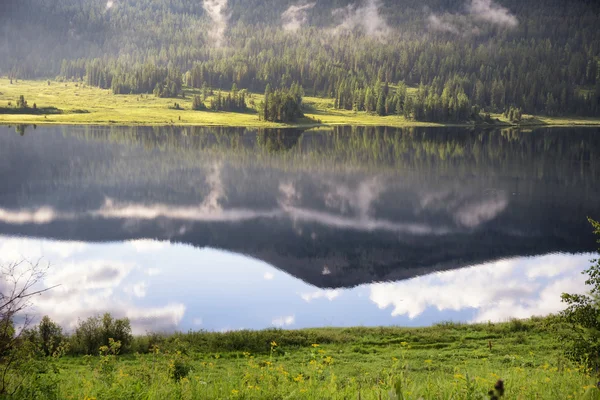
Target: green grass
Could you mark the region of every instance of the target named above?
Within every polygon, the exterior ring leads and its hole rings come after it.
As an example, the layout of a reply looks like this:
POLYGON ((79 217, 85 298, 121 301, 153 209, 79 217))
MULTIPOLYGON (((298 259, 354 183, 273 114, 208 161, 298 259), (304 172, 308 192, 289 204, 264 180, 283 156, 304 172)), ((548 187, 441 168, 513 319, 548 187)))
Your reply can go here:
MULTIPOLYGON (((39 393, 54 393, 56 398, 67 399, 384 399, 485 399, 498 378, 505 381, 507 399, 599 399, 599 391, 590 372, 563 359, 561 343, 555 338, 549 318, 496 324, 465 325, 448 323, 426 328, 330 328, 289 331, 279 330, 181 334, 165 338, 137 338, 134 346, 152 347, 150 354, 117 356, 72 357, 62 358, 56 362, 57 372, 26 382, 27 390, 34 393, 37 387, 43 388, 33 398, 52 398, 39 393)), ((21 398, 27 398, 25 391, 20 394, 21 398)))
MULTIPOLYGON (((87 86, 80 83, 51 81, 49 86, 47 81, 14 81, 12 85, 7 78, 0 78, 0 123, 9 124, 81 124, 158 125, 242 126, 247 127, 283 127, 327 125, 374 125, 396 127, 421 126, 450 126, 450 124, 411 121, 399 116, 388 116, 382 117, 368 113, 333 109, 333 100, 313 97, 305 97, 306 117, 293 124, 279 124, 260 121, 255 110, 244 113, 197 111, 191 109, 193 95, 198 90, 186 89, 187 98, 169 99, 157 98, 151 95, 113 95, 111 91, 87 86), (38 110, 29 109, 26 114, 22 111, 8 108, 9 101, 14 106, 20 94, 24 96, 31 108, 35 102, 38 110), (169 109, 175 102, 179 103, 184 110, 169 109)), ((549 125, 553 126, 574 125, 600 125, 600 119, 584 118, 558 118, 526 116, 523 125, 549 125)), ((264 96, 258 94, 252 94, 255 104, 259 104, 264 96)), ((495 115, 505 124, 509 124, 501 115, 495 115)), ((473 124, 460 124, 455 126, 468 126, 473 124)), ((416 89, 410 88, 410 94, 416 89)))

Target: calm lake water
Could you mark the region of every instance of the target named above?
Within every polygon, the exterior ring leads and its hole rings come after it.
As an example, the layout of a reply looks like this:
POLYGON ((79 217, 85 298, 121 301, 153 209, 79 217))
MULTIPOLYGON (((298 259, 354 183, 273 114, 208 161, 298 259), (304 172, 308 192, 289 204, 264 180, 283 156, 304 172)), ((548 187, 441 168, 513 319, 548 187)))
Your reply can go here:
POLYGON ((492 321, 546 314, 561 310, 560 293, 585 291, 583 271, 597 247, 586 217, 600 218, 600 132, 598 128, 515 130, 350 128, 302 130, 264 130, 221 128, 127 127, 0 127, 0 261, 6 263, 24 258, 52 264, 43 285, 62 285, 35 299, 36 313, 47 314, 68 328, 82 318, 106 311, 130 318, 135 332, 191 329, 228 330, 245 328, 380 325, 427 325, 441 321, 492 321))

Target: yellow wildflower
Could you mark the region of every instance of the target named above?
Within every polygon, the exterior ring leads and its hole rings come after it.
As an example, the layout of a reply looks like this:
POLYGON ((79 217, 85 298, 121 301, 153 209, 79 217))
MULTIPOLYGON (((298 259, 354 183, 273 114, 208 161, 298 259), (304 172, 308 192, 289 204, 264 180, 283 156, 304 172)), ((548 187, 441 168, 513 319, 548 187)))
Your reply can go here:
POLYGON ((313 349, 314 348, 319 347, 319 344, 312 344, 313 349))
POLYGON ((271 344, 272 347, 277 347, 277 343, 274 341, 272 341, 271 344))

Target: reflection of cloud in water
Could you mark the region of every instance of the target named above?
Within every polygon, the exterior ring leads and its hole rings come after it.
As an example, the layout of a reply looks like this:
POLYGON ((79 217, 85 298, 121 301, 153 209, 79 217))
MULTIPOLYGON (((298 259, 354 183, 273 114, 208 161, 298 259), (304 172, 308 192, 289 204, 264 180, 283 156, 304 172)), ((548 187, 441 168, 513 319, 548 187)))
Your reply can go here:
MULTIPOLYGON (((226 188, 222 178, 223 168, 222 164, 214 164, 204 178, 209 192, 198 205, 176 205, 165 203, 146 204, 131 202, 121 202, 107 197, 99 209, 76 213, 66 213, 47 207, 37 209, 13 210, 0 209, 0 222, 12 224, 44 224, 59 220, 68 220, 80 218, 126 219, 125 224, 132 229, 143 220, 158 220, 159 224, 173 220, 195 222, 239 222, 264 218, 290 218, 294 223, 305 222, 320 224, 335 228, 368 231, 378 230, 416 235, 442 235, 457 231, 446 226, 435 226, 419 222, 402 222, 373 216, 374 206, 388 187, 384 178, 376 177, 348 184, 326 179, 320 189, 326 209, 317 209, 302 205, 303 193, 293 181, 280 181, 275 197, 279 206, 269 209, 223 208, 223 200, 227 198, 226 188)), ((423 211, 447 213, 460 227, 474 228, 495 218, 508 207, 509 201, 504 191, 474 192, 455 187, 420 194, 420 205, 413 210, 418 214, 423 211)), ((185 232, 185 227, 169 226, 164 230, 185 232)), ((131 242, 143 251, 144 242, 131 242)), ((298 233, 302 234, 302 227, 296 227, 298 233)))
POLYGON ((147 289, 148 285, 144 282, 138 282, 138 283, 131 285, 126 286, 123 290, 126 293, 134 296, 138 298, 143 298, 145 297, 147 293, 147 289))
POLYGON ((210 212, 220 212, 222 209, 220 202, 226 198, 225 191, 221 176, 222 172, 222 166, 220 163, 213 165, 209 173, 205 179, 209 189, 209 193, 205 198, 200 208, 210 212))
POLYGON ((46 224, 58 219, 67 219, 67 215, 63 214, 58 215, 51 207, 43 207, 36 209, 25 209, 17 211, 8 210, 0 208, 0 220, 4 223, 17 225, 32 224, 46 224))
POLYGON ((140 239, 138 240, 133 240, 125 242, 133 247, 136 251, 140 253, 144 253, 152 251, 158 251, 163 249, 168 246, 168 242, 162 242, 154 240, 144 239, 140 239))
POLYGON ((100 209, 91 213, 91 215, 106 218, 127 218, 145 220, 151 220, 163 217, 166 218, 179 219, 193 221, 220 222, 237 222, 259 218, 270 218, 278 216, 282 213, 276 210, 272 211, 256 211, 247 209, 213 210, 208 209, 206 205, 181 207, 165 204, 159 204, 147 205, 135 203, 131 203, 117 204, 112 201, 108 202, 100 209))
POLYGON ((420 196, 420 211, 441 211, 452 215, 455 222, 461 226, 469 228, 475 228, 484 223, 493 220, 505 210, 509 206, 509 201, 506 191, 488 190, 482 193, 467 191, 459 187, 444 189, 423 193, 420 196))
POLYGON ((359 182, 356 188, 345 185, 338 184, 334 182, 329 183, 330 188, 325 192, 324 197, 325 203, 328 207, 337 209, 342 213, 346 213, 351 209, 355 210, 361 219, 365 219, 370 215, 373 204, 379 197, 384 190, 384 186, 377 177, 368 180, 359 182))
POLYGON ((306 302, 310 302, 318 299, 325 298, 331 301, 340 296, 343 291, 335 289, 337 290, 319 290, 314 292, 301 294, 301 298, 306 302))
POLYGON ((284 209, 291 219, 326 225, 330 227, 363 231, 371 231, 380 230, 398 233, 406 233, 416 235, 443 235, 452 232, 448 227, 435 227, 424 224, 416 223, 403 223, 382 219, 346 217, 330 213, 301 208, 287 207, 284 209))
POLYGON ((465 204, 458 209, 455 214, 455 220, 464 227, 474 228, 493 219, 506 209, 509 203, 505 193, 503 192, 493 197, 485 199, 481 199, 465 204))
POLYGON ((441 311, 478 309, 473 321, 500 321, 512 317, 523 318, 535 315, 544 315, 560 311, 564 306, 559 299, 562 292, 582 292, 585 287, 584 283, 585 279, 581 274, 581 265, 591 256, 587 255, 574 256, 553 254, 539 257, 509 259, 473 267, 433 274, 395 283, 383 283, 370 285, 370 299, 381 308, 393 307, 392 316, 406 315, 411 319, 417 317, 430 307, 434 307, 441 311), (547 277, 560 277, 560 279, 550 282, 547 277))
MULTIPOLYGON (((160 272, 155 268, 141 270, 137 264, 107 259, 93 259, 82 261, 73 261, 87 249, 93 249, 93 245, 76 242, 60 242, 19 238, 10 238, 0 237, 0 263, 7 263, 25 258, 32 260, 53 260, 42 284, 46 287, 61 285, 48 292, 32 298, 35 315, 49 315, 63 326, 71 329, 76 326, 79 319, 85 319, 91 316, 108 312, 119 318, 128 317, 135 333, 143 333, 148 330, 159 331, 165 330, 171 331, 177 328, 185 312, 185 305, 176 303, 152 307, 139 306, 131 300, 146 297, 148 285, 144 280, 125 286, 125 282, 136 271, 143 272, 143 276, 154 275, 160 272)), ((155 246, 144 246, 150 250, 155 246)), ((141 248, 133 246, 136 252, 141 248)), ((130 242, 125 247, 131 247, 130 242)))
POLYGON ((292 315, 290 316, 286 316, 274 318, 272 321, 272 325, 281 328, 293 325, 295 322, 295 317, 296 316, 292 315))

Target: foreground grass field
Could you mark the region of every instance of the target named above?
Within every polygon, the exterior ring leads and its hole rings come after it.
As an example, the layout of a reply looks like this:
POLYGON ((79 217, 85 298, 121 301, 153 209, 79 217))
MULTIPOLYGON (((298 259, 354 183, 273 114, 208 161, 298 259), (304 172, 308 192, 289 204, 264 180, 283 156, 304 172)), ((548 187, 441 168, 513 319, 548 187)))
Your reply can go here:
POLYGON ((200 332, 176 335, 168 338, 152 337, 136 338, 134 345, 148 354, 114 356, 109 348, 103 348, 102 355, 57 359, 51 371, 24 382, 18 398, 103 399, 490 399, 488 393, 500 378, 504 381, 506 399, 599 399, 600 393, 591 372, 570 363, 563 357, 561 344, 556 338, 550 319, 534 319, 498 324, 463 325, 447 323, 428 328, 370 328, 246 331, 219 333, 200 332))
MULTIPOLYGON (((18 113, 19 114, 0 112, 0 123, 11 124, 109 124, 132 125, 164 125, 168 124, 185 125, 262 127, 282 127, 328 125, 376 125, 397 127, 414 126, 449 126, 444 124, 411 121, 399 116, 388 116, 382 117, 372 114, 334 109, 332 99, 305 97, 306 117, 294 124, 278 124, 260 121, 256 112, 240 113, 201 111, 193 111, 191 107, 194 90, 186 89, 186 99, 167 99, 157 98, 152 95, 114 95, 109 91, 72 82, 38 81, 14 81, 12 85, 7 78, 0 78, 0 110, 7 107, 9 101, 14 106, 19 96, 23 95, 31 108, 35 102, 38 109, 54 107, 59 112, 18 113), (179 103, 183 110, 169 109, 175 102, 179 103)), ((600 119, 552 118, 548 117, 536 118, 526 115, 522 125, 549 125, 553 126, 576 125, 600 125, 600 119)), ((252 94, 251 97, 257 105, 262 101, 262 94, 252 94)), ((501 115, 493 115, 500 120, 499 124, 510 125, 501 115)))

